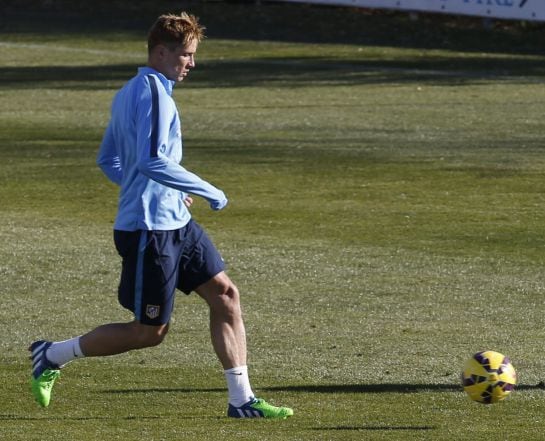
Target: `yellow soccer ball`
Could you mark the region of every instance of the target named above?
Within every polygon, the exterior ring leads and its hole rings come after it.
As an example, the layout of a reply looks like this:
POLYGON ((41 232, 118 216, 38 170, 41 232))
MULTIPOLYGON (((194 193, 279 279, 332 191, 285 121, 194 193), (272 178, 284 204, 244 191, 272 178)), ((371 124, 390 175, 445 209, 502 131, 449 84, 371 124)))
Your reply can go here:
POLYGON ((484 351, 477 353, 470 359, 465 364, 462 374, 462 383, 464 390, 472 400, 485 404, 492 404, 504 400, 513 390, 516 383, 516 372, 508 357, 494 351, 484 351))

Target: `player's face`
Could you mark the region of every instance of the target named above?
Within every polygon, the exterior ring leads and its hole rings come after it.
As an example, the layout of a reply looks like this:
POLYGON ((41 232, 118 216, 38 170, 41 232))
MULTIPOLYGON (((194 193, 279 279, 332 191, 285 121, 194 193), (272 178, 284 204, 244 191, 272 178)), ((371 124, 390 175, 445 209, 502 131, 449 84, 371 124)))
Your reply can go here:
POLYGON ((185 46, 178 46, 173 50, 167 49, 164 53, 163 74, 169 79, 176 82, 181 82, 188 74, 190 70, 195 67, 195 54, 197 50, 198 42, 197 40, 193 40, 185 46))

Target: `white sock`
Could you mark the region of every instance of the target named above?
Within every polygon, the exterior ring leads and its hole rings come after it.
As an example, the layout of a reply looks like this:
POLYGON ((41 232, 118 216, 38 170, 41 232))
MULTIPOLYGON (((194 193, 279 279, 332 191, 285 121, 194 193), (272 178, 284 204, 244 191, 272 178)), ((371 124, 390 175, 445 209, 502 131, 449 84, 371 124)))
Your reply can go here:
POLYGON ((242 366, 233 368, 224 371, 227 382, 229 399, 229 403, 236 407, 240 407, 252 399, 254 395, 250 385, 247 366, 242 366))
POLYGON ((57 342, 53 342, 46 352, 46 356, 48 360, 52 363, 61 367, 65 365, 69 362, 77 358, 81 358, 85 357, 80 348, 79 341, 80 337, 76 337, 65 341, 57 342))

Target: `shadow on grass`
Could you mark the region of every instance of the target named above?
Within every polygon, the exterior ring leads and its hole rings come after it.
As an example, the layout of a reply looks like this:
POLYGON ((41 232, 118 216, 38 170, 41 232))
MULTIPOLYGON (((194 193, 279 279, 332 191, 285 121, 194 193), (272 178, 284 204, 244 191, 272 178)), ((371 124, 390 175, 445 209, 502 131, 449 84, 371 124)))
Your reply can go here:
MULTIPOLYGON (((147 416, 143 415, 121 416, 107 416, 85 417, 51 416, 45 416, 35 417, 7 414, 0 414, 0 421, 87 421, 99 421, 120 420, 129 421, 134 420, 138 421, 147 420, 157 420, 170 418, 167 416, 147 416)), ((313 427, 309 430, 316 431, 426 431, 436 429, 432 426, 391 426, 384 425, 380 426, 342 426, 320 427, 313 427)), ((176 419, 190 419, 194 421, 195 417, 184 417, 177 414, 176 419)))
MULTIPOLYGON (((485 80, 527 82, 532 80, 527 77, 545 77, 545 67, 542 59, 487 57, 468 60, 462 57, 445 57, 413 59, 379 60, 345 59, 331 59, 318 56, 309 56, 302 58, 292 58, 228 60, 205 60, 200 63, 199 69, 191 74, 191 88, 246 87, 269 85, 286 87, 348 85, 401 83, 419 81, 425 83, 447 85, 469 84, 485 80)), ((0 89, 50 88, 55 89, 84 90, 116 89, 136 74, 138 64, 116 64, 92 66, 34 66, 0 67, 0 89)))
POLYGON ((91 66, 34 66, 0 67, 0 89, 39 89, 43 88, 54 89, 85 90, 116 89, 137 73, 137 66, 130 64, 119 64, 117 65, 91 66))
POLYGON ((107 416, 85 417, 52 416, 34 417, 24 416, 9 414, 0 414, 0 421, 4 420, 5 421, 13 420, 14 421, 41 421, 45 420, 52 421, 68 421, 66 420, 75 421, 88 421, 111 420, 112 418, 122 420, 155 420, 165 418, 160 416, 144 416, 140 415, 136 416, 114 417, 107 416))
POLYGON ((381 426, 343 426, 321 427, 315 427, 310 430, 318 431, 427 431, 437 429, 433 426, 391 426, 383 425, 381 426))
MULTIPOLYGON (((458 392, 462 390, 462 386, 458 383, 448 384, 420 384, 398 383, 384 383, 382 384, 327 385, 304 385, 282 386, 277 386, 262 388, 262 390, 273 391, 299 392, 314 393, 406 393, 429 392, 446 392, 451 391, 458 392)), ((525 385, 523 384, 516 386, 515 390, 545 390, 545 383, 541 382, 535 385, 525 385)))
MULTIPOLYGON (((329 393, 365 393, 369 394, 380 393, 407 393, 430 392, 458 392, 462 391, 462 386, 456 383, 450 384, 420 384, 398 383, 384 383, 382 384, 361 384, 339 385, 332 384, 328 385, 296 385, 263 387, 255 388, 261 391, 280 392, 329 393)), ((199 393, 208 392, 212 393, 221 392, 225 392, 226 388, 150 388, 140 389, 137 388, 133 389, 108 389, 100 391, 100 393, 109 394, 155 393, 199 393)), ((520 385, 516 386, 515 390, 545 390, 545 383, 541 382, 535 385, 520 385)))

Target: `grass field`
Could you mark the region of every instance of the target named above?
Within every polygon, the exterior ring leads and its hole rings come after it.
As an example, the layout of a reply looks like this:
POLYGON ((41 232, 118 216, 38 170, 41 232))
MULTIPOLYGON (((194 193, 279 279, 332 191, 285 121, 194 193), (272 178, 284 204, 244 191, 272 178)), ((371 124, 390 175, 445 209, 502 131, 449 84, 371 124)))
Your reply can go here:
POLYGON ((27 345, 36 338, 65 339, 108 321, 131 320, 115 299, 120 264, 111 239, 117 192, 93 163, 114 92, 145 62, 144 30, 85 29, 79 32, 57 32, 5 31, 0 34, 0 293, 2 297, 0 355, 0 438, 7 440, 210 440, 467 440, 471 439, 540 440, 545 432, 545 356, 545 283, 543 277, 545 237, 545 119, 545 57, 539 42, 526 39, 524 52, 513 46, 508 33, 475 31, 483 45, 422 47, 406 37, 403 45, 294 42, 209 37, 201 46, 196 69, 174 95, 181 110, 185 144, 184 165, 220 186, 231 199, 226 211, 212 212, 198 200, 193 213, 219 246, 241 291, 249 341, 251 378, 255 391, 272 402, 293 406, 296 415, 288 421, 232 421, 225 418, 226 392, 222 372, 209 344, 206 306, 195 296, 179 296, 169 337, 160 347, 104 359, 88 359, 66 366, 49 409, 38 408, 29 395, 27 345), (485 348, 509 354, 519 374, 519 389, 505 402, 488 407, 469 402, 458 383, 464 359, 485 348))

